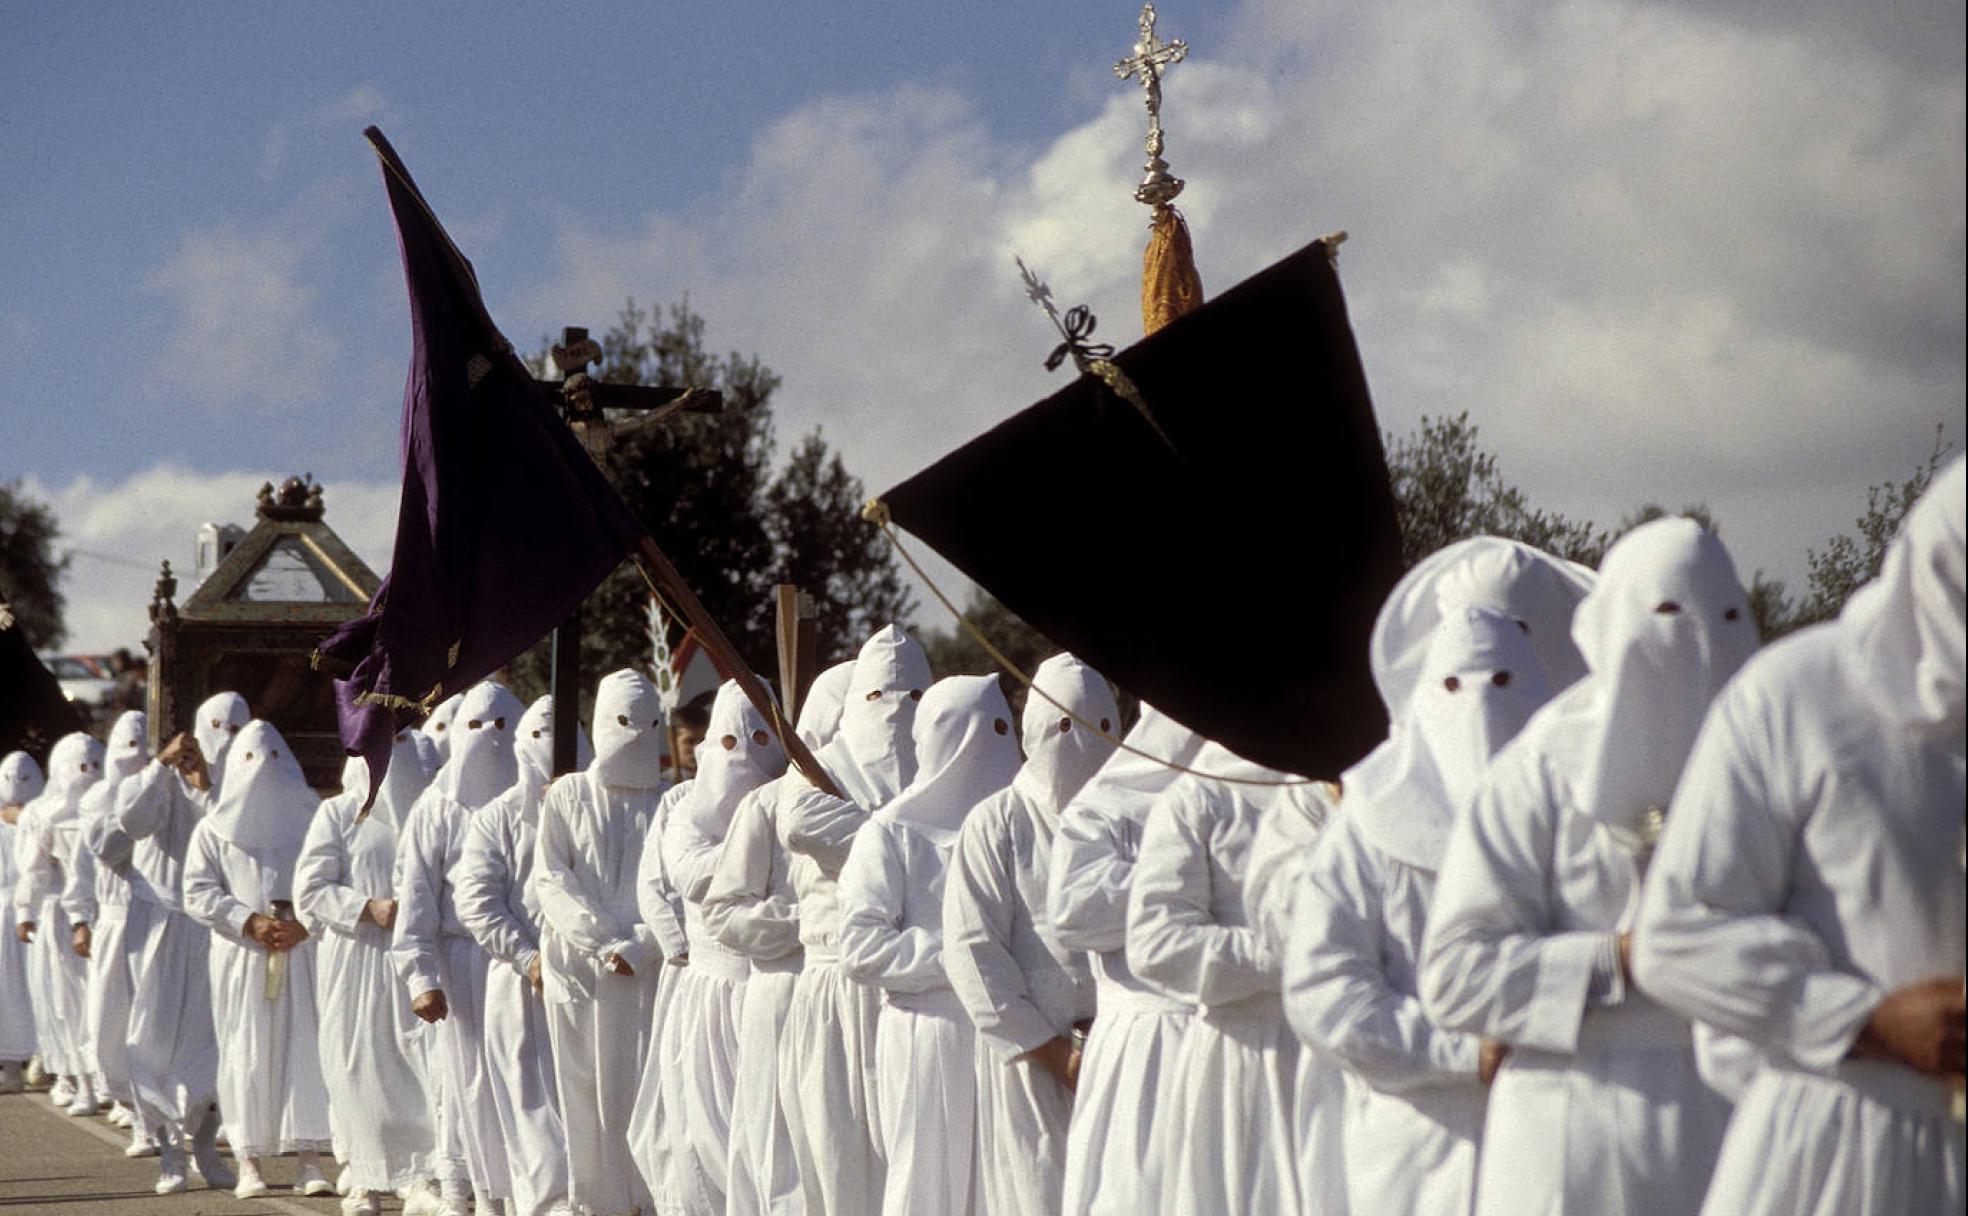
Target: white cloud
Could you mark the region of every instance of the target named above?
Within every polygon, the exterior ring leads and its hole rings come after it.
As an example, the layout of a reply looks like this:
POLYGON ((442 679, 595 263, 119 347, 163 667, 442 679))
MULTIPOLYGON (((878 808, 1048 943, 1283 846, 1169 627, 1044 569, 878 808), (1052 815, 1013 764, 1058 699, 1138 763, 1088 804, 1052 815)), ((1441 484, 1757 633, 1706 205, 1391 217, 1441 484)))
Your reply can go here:
POLYGON ((340 341, 320 325, 316 313, 316 290, 307 284, 301 268, 305 250, 300 239, 276 230, 248 232, 225 227, 187 233, 170 259, 147 278, 147 287, 169 299, 176 323, 149 364, 151 387, 210 410, 263 410, 321 399, 340 352, 340 341))
MULTIPOLYGON (((195 588, 195 541, 198 528, 207 521, 252 527, 257 490, 266 481, 278 482, 290 474, 254 471, 198 472, 162 463, 113 483, 82 475, 55 486, 30 475, 23 484, 27 494, 52 506, 61 530, 59 547, 73 554, 64 588, 67 600, 68 650, 85 653, 140 647, 160 560, 170 560, 179 581, 178 602, 182 603, 195 588)), ((326 520, 378 574, 388 571, 400 487, 395 483, 336 482, 325 484, 326 520)))
MULTIPOLYGON (((1383 425, 1404 432, 1422 415, 1468 411, 1532 500, 1610 523, 1641 502, 1711 502, 1747 565, 1801 574, 1803 548, 1850 524, 1868 483, 1906 473, 1942 421, 1959 437, 1963 394, 1964 92, 1962 72, 1902 62, 1813 27, 1632 0, 1324 6, 1314 15, 1294 0, 1251 0, 1224 48, 1197 48, 1166 84, 1169 143, 1207 287, 1218 291, 1319 234, 1349 228, 1341 269, 1383 425)), ((564 228, 554 281, 521 298, 525 334, 577 319, 604 325, 628 294, 662 302, 686 292, 710 321, 712 344, 754 348, 783 375, 781 434, 821 424, 873 490, 885 487, 1058 385, 1037 368, 1051 334, 1018 290, 1010 254, 1024 253, 1066 303, 1091 302, 1108 340, 1133 338, 1145 211, 1128 198, 1141 164, 1139 93, 1122 88, 1097 115, 1033 152, 998 142, 960 94, 910 85, 879 96, 824 99, 799 108, 760 136, 718 206, 650 217, 633 233, 564 228)))

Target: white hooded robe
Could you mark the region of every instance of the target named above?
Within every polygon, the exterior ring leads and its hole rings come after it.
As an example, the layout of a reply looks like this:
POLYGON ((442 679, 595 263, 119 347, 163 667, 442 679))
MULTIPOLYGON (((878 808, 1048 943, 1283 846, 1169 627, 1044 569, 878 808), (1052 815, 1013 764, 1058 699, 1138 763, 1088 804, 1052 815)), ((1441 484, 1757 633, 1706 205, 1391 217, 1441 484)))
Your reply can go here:
POLYGON ((1958 1086, 1880 1056, 1854 1058, 1851 1050, 1881 999, 1894 990, 1942 975, 1960 986, 1964 955, 1964 651, 1964 466, 1958 459, 1913 507, 1876 580, 1854 596, 1838 620, 1787 638, 1753 661, 1716 701, 1689 762, 1647 879, 1634 941, 1636 982, 1664 1005, 1752 1041, 1766 1060, 1735 1110, 1703 1211, 1714 1216, 1924 1216, 1961 1212, 1968 1185, 1958 1086))
POLYGON ((459 860, 450 873, 457 918, 492 959, 485 985, 483 1040, 486 1073, 502 1136, 511 1191, 511 1216, 544 1216, 566 1201, 568 1186, 565 1131, 560 1117, 544 1002, 528 975, 539 956, 540 910, 531 886, 540 805, 552 770, 553 713, 551 696, 541 696, 520 717, 514 743, 519 775, 517 783, 471 816, 459 860))
POLYGON ((346 1166, 343 1180, 349 1195, 393 1193, 434 1176, 438 1168, 436 1111, 426 1072, 426 1026, 416 1018, 389 954, 391 932, 366 917, 368 901, 395 899, 394 872, 398 830, 430 780, 435 758, 419 747, 413 731, 398 731, 382 788, 366 815, 361 808, 368 791, 367 765, 355 758, 344 767, 344 791, 319 805, 294 873, 295 901, 303 922, 316 937, 317 1038, 334 1131, 336 1157, 346 1166))
POLYGON ((878 1113, 888 1168, 881 1207, 884 1216, 967 1216, 977 1210, 975 1032, 942 966, 942 907, 948 864, 964 820, 982 801, 1008 786, 1020 761, 1010 726, 1012 715, 995 676, 952 676, 938 682, 925 694, 913 724, 917 777, 860 831, 840 875, 840 963, 851 979, 880 989, 884 995, 876 1034, 878 1113))
POLYGON ((215 811, 193 830, 183 871, 186 913, 213 932, 209 978, 220 1053, 217 1070, 220 1107, 233 1153, 257 1161, 286 1152, 329 1150, 332 1146, 329 1104, 317 1039, 315 942, 311 935, 294 948, 275 954, 245 935, 250 916, 274 914, 277 904, 293 908, 293 873, 318 802, 288 744, 272 724, 255 720, 239 732, 228 755, 226 785, 215 811))
MULTIPOLYGON (((23 839, 18 825, 0 818, 0 906, 9 909, 5 931, 0 933, 0 1061, 24 1062, 38 1053, 39 1045, 33 1005, 29 990, 27 962, 31 944, 20 942, 13 929, 13 893, 21 879, 23 839)), ((15 751, 0 761, 0 807, 13 808, 16 812, 37 797, 45 787, 45 779, 38 764, 25 752, 15 751)))
POLYGON ((1182 766, 1193 762, 1204 741, 1199 736, 1144 703, 1140 718, 1123 740, 1136 751, 1118 750, 1065 808, 1053 844, 1046 902, 1055 938, 1063 947, 1085 951, 1091 960, 1096 984, 1096 1015, 1085 1045, 1068 1136, 1062 1211, 1093 1216, 1156 1216, 1160 1211, 1165 1156, 1162 1143, 1170 1065, 1194 1011, 1193 1002, 1166 995, 1135 977, 1125 954, 1128 897, 1144 826, 1178 773, 1159 760, 1182 766))
POLYGON ((650 1208, 652 1199, 630 1147, 630 1127, 649 1043, 661 952, 638 907, 636 875, 661 793, 664 734, 659 694, 647 678, 627 669, 604 677, 596 692, 593 731, 595 759, 586 772, 554 782, 542 803, 533 884, 542 919, 541 950, 549 1028, 568 1149, 571 1204, 596 1216, 615 1216, 650 1208), (617 956, 631 973, 609 966, 617 956))
POLYGON ((1727 1100, 1701 1073, 1690 1023, 1626 985, 1618 957, 1618 934, 1632 929, 1648 851, 1650 812, 1666 806, 1709 700, 1757 646, 1746 597, 1721 542, 1691 520, 1674 518, 1641 525, 1614 545, 1574 619, 1573 633, 1592 673, 1547 704, 1489 767, 1444 853, 1422 951, 1418 986, 1427 1015, 1446 1028, 1501 1040, 1512 1048, 1491 1088, 1477 1184, 1478 1213, 1546 1212, 1625 1216, 1698 1209, 1730 1111, 1727 1100))
POLYGON ((1069 1038, 1074 1025, 1094 1016, 1093 976, 1084 955, 1057 944, 1046 907, 1052 844, 1061 810, 1113 753, 1113 745, 1069 716, 1069 712, 1111 734, 1119 725, 1119 711, 1105 679, 1077 658, 1061 654, 1041 663, 1020 724, 1025 760, 1009 788, 988 799, 966 819, 948 872, 943 913, 945 970, 972 1023, 977 1027, 978 1140, 981 1210, 996 1213, 1058 1214, 1062 1200, 1072 1093, 1028 1055, 1053 1039, 1069 1038))

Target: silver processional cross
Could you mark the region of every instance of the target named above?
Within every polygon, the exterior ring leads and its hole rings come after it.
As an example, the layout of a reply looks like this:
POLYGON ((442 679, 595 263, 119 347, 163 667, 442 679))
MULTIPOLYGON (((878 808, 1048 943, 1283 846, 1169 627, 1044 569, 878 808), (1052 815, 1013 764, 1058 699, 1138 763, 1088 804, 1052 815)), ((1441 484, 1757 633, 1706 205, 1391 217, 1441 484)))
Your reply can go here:
POLYGON ((1143 6, 1139 19, 1139 39, 1134 45, 1132 55, 1117 62, 1114 68, 1117 77, 1124 80, 1139 76, 1145 90, 1149 124, 1145 145, 1148 156, 1145 176, 1133 195, 1141 203, 1158 208, 1167 205, 1182 191, 1185 183, 1171 174, 1163 157, 1164 137, 1160 119, 1162 72, 1168 67, 1183 60, 1188 50, 1186 42, 1178 38, 1164 43, 1155 34, 1156 13, 1151 2, 1143 6))

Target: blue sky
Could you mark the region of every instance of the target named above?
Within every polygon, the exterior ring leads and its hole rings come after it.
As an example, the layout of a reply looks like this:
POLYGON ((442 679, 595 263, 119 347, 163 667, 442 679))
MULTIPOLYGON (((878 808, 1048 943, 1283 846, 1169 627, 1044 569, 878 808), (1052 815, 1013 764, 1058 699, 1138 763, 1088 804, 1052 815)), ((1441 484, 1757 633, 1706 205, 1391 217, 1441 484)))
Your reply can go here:
MULTIPOLYGON (((1018 292, 1010 254, 1035 262, 1064 301, 1092 303, 1117 342, 1132 337, 1143 210, 1127 197, 1140 164, 1140 99, 1110 72, 1133 38, 1133 3, 511 5, 0 5, 0 358, 17 376, 0 390, 0 479, 23 478, 61 511, 78 556, 69 585, 78 648, 134 641, 156 558, 185 561, 199 521, 245 516, 260 479, 307 469, 329 484, 330 517, 379 569, 386 566, 406 330, 397 256, 364 124, 383 126, 479 269, 495 314, 522 349, 565 322, 606 327, 626 294, 663 302, 689 291, 717 346, 755 351, 782 372, 781 439, 821 426, 873 489, 889 484, 1046 391, 1047 332, 1018 292)), ((1824 0, 1413 0, 1409 3, 1167 0, 1161 28, 1195 48, 1167 82, 1170 144, 1208 288, 1219 289, 1327 230, 1350 230, 1341 266, 1383 423, 1466 409, 1535 501, 1609 521, 1642 502, 1709 502, 1743 566, 1799 577, 1805 548, 1851 523, 1869 483, 1905 473, 1940 424, 1959 440, 1964 390, 1963 52, 1958 2, 1852 6, 1824 0)))

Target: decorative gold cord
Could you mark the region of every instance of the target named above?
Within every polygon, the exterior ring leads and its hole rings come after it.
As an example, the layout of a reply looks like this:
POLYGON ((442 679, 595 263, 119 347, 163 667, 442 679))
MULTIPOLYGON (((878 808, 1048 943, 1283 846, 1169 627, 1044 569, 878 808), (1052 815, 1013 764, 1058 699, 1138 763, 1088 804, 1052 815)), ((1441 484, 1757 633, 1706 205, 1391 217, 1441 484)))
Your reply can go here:
POLYGON ((909 568, 970 638, 982 647, 989 657, 1028 690, 1051 704, 1079 726, 1122 750, 1178 773, 1230 784, 1277 788, 1319 784, 1315 778, 1300 777, 1278 780, 1238 777, 1202 771, 1144 751, 1089 720, 1045 691, 969 621, 913 557, 895 534, 890 509, 878 498, 870 498, 861 511, 862 518, 877 527, 909 568))

